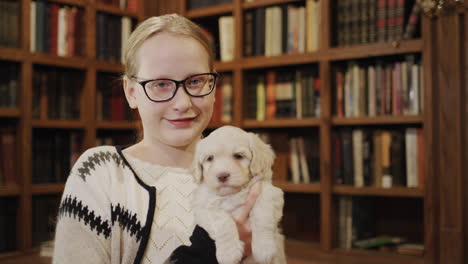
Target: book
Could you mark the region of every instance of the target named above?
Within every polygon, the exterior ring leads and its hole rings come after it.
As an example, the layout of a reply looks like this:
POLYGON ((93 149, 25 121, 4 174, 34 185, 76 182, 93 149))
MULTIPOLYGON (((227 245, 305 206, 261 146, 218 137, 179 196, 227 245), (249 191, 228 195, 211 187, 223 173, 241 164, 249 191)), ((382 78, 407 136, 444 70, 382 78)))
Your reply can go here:
POLYGON ((225 62, 234 60, 234 45, 235 41, 234 26, 234 16, 223 16, 218 19, 219 27, 219 35, 220 49, 221 61, 225 62))

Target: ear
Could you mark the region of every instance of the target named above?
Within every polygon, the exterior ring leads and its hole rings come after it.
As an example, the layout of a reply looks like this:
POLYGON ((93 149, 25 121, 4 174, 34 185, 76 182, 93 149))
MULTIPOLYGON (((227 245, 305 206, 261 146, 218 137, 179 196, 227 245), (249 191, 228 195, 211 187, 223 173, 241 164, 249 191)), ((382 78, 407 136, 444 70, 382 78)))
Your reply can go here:
POLYGON ((123 79, 123 85, 125 96, 130 107, 130 108, 135 109, 137 108, 135 89, 135 83, 126 76, 124 76, 123 79))
POLYGON ((252 153, 252 159, 250 165, 250 171, 253 177, 259 175, 267 180, 271 180, 272 174, 272 166, 274 161, 275 155, 270 145, 263 142, 256 134, 252 133, 248 133, 249 137, 249 146, 252 153))
POLYGON ((200 158, 200 153, 197 151, 195 151, 195 153, 191 166, 190 170, 194 178, 195 183, 198 184, 202 183, 203 179, 203 167, 200 158))

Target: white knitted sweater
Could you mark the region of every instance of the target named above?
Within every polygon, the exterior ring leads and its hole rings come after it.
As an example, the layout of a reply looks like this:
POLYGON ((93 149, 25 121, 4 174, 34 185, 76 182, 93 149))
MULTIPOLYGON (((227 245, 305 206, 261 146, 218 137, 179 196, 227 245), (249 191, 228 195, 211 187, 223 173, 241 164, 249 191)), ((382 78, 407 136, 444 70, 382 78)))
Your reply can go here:
POLYGON ((118 147, 102 146, 87 150, 75 164, 66 183, 60 207, 56 232, 53 263, 163 263, 178 246, 190 244, 189 238, 193 230, 193 216, 190 206, 191 195, 196 186, 187 171, 183 169, 162 167, 143 162, 125 154, 118 147))

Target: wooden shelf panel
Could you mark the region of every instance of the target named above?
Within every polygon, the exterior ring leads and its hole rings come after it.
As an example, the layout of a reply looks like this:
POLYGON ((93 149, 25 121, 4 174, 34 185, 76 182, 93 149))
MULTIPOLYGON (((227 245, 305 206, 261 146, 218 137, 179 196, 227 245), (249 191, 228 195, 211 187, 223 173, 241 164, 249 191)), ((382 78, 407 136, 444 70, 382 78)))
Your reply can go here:
POLYGON ((124 71, 124 67, 122 64, 113 62, 108 62, 100 60, 95 60, 94 64, 96 68, 97 71, 108 72, 117 73, 121 73, 121 75, 124 71))
POLYGON ((347 259, 351 262, 338 262, 336 263, 363 264, 377 263, 382 264, 392 264, 396 263, 403 264, 424 264, 424 258, 420 257, 410 256, 396 253, 388 252, 389 253, 376 251, 356 249, 344 250, 346 249, 336 249, 332 251, 332 255, 334 252, 337 259, 343 260, 347 259), (355 262, 351 260, 361 260, 361 262, 355 262), (369 262, 363 262, 362 260, 365 260, 369 262))
POLYGON ((330 60, 339 60, 356 59, 379 56, 391 55, 409 53, 422 52, 423 48, 423 42, 420 38, 415 40, 410 40, 398 42, 388 43, 380 43, 364 45, 359 45, 347 47, 342 47, 330 48, 326 53, 326 57, 330 60))
POLYGON ((43 194, 59 194, 63 193, 64 188, 64 184, 62 183, 56 183, 52 184, 33 184, 31 190, 32 190, 32 194, 38 195, 43 194))
POLYGON ((303 119, 280 119, 260 121, 254 120, 245 120, 242 125, 245 128, 280 128, 285 127, 283 128, 292 127, 304 127, 319 126, 324 122, 319 118, 305 118, 303 119))
POLYGON ((191 19, 203 17, 215 16, 232 13, 234 9, 234 8, 233 4, 223 4, 214 6, 189 10, 186 12, 186 16, 191 19))
POLYGON ((15 61, 19 62, 25 60, 28 56, 29 54, 23 50, 18 48, 12 48, 0 47, 0 60, 15 61))
POLYGON ((273 184, 275 186, 282 189, 284 192, 295 193, 320 193, 320 184, 318 183, 304 184, 295 184, 290 182, 282 181, 274 181, 273 184))
POLYGON ((221 72, 232 71, 236 68, 238 64, 234 62, 226 62, 216 61, 214 64, 215 69, 217 72, 221 72))
POLYGON ((81 69, 86 70, 89 64, 89 60, 87 58, 79 57, 63 57, 45 53, 30 53, 31 59, 34 64, 48 65, 56 67, 63 67, 68 68, 81 69))
POLYGON ((121 9, 121 8, 117 6, 103 4, 97 3, 95 4, 94 4, 96 11, 106 13, 108 13, 121 16, 126 16, 138 19, 138 14, 134 12, 126 10, 127 9, 121 9))
POLYGON ((282 4, 293 3, 297 2, 300 3, 304 3, 304 0, 256 0, 258 1, 250 2, 243 2, 242 4, 242 8, 245 9, 250 9, 259 7, 277 5, 282 4))
POLYGON ((48 0, 48 2, 56 3, 61 4, 75 6, 81 7, 85 7, 86 5, 86 1, 80 0, 48 0))
POLYGON ((81 121, 69 120, 33 120, 32 123, 32 127, 35 128, 54 128, 73 129, 84 129, 86 126, 85 122, 81 121))
POLYGON ((243 69, 248 69, 263 68, 285 66, 289 66, 294 65, 314 63, 318 63, 324 56, 323 54, 318 52, 313 53, 297 54, 284 54, 276 56, 266 57, 262 56, 252 57, 247 57, 242 59, 241 64, 243 69))
POLYGON ((137 128, 137 123, 133 121, 98 121, 96 125, 96 128, 99 129, 114 129, 129 130, 133 130, 137 128))
POLYGON ((332 125, 371 125, 404 124, 422 124, 424 120, 422 116, 379 116, 375 117, 332 117, 332 125))
POLYGON ((20 194, 20 189, 18 185, 12 185, 10 186, 1 186, 0 189, 0 197, 13 196, 19 196, 20 194))
POLYGON ((8 117, 13 118, 20 117, 21 113, 21 111, 17 108, 0 108, 0 117, 8 117))
POLYGON ((358 187, 341 185, 334 185, 333 188, 333 194, 345 195, 368 196, 375 196, 398 197, 407 197, 424 198, 424 190, 419 188, 396 187, 388 188, 366 187, 358 187))

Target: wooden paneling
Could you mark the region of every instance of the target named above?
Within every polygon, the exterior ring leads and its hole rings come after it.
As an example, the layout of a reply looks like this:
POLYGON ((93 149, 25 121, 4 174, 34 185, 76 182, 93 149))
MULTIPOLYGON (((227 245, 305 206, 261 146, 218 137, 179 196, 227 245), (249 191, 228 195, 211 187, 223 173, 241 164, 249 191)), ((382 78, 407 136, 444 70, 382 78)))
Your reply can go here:
POLYGON ((440 165, 437 174, 444 179, 439 181, 440 221, 440 263, 463 263, 463 224, 463 199, 463 194, 466 190, 463 185, 462 176, 463 175, 461 158, 462 146, 461 124, 462 120, 462 102, 461 77, 462 62, 461 53, 462 46, 461 33, 462 27, 460 17, 456 14, 439 16, 436 30, 437 38, 437 61, 437 80, 439 104, 438 119, 439 123, 438 134, 439 161, 440 165))

